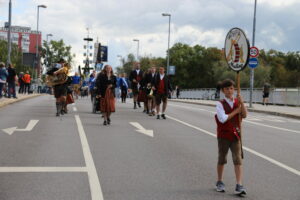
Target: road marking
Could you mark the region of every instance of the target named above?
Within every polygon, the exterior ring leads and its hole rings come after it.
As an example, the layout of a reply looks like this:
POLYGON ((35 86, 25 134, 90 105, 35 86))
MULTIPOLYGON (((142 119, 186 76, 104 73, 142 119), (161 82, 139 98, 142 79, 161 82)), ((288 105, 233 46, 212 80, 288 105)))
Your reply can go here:
MULTIPOLYGON (((243 146, 243 148, 244 150, 249 152, 272 163, 295 174, 299 176, 300 176, 300 171, 299 171, 284 164, 260 153, 247 147, 243 146)), ((208 131, 195 126, 180 120, 175 118, 168 115, 168 118, 178 122, 187 126, 195 129, 199 131, 207 134, 211 136, 216 137, 216 134, 212 133, 208 131)))
POLYGON ((248 123, 257 125, 264 126, 270 128, 272 128, 280 130, 287 131, 300 134, 300 131, 298 131, 290 129, 283 128, 269 125, 259 123, 250 121, 248 120, 242 120, 248 123))
POLYGON ((5 129, 2 129, 3 131, 9 135, 11 135, 16 131, 23 132, 27 132, 32 131, 32 130, 39 121, 40 120, 30 120, 26 128, 24 129, 17 129, 17 127, 13 127, 5 129))
MULTIPOLYGON (((252 123, 253 124, 262 126, 270 128, 272 128, 285 131, 296 133, 300 133, 300 131, 289 129, 273 126, 259 123, 255 122, 252 122, 256 119, 250 118, 249 120, 245 120, 245 118, 243 121, 248 123, 252 123)), ((186 106, 183 106, 169 104, 176 107, 188 108, 189 109, 195 110, 195 109, 208 112, 215 114, 217 112, 214 112, 207 110, 199 108, 194 108, 186 106)), ((282 120, 276 120, 278 122, 282 120)), ((265 118, 261 119, 264 120, 264 119, 265 118)))
POLYGON ((153 137, 154 137, 153 130, 147 130, 137 122, 130 122, 131 125, 137 128, 136 132, 137 131, 148 136, 153 137))
POLYGON ((20 172, 88 172, 87 168, 85 167, 0 167, 0 171, 1 173, 20 172))
POLYGON ((73 111, 76 112, 77 112, 77 108, 75 107, 73 107, 73 111))
POLYGON ((86 136, 82 123, 80 119, 79 115, 75 115, 75 119, 77 124, 79 134, 82 146, 84 157, 88 173, 88 175, 90 187, 91 192, 92 200, 103 200, 103 196, 99 178, 98 177, 96 169, 92 156, 88 142, 86 136))

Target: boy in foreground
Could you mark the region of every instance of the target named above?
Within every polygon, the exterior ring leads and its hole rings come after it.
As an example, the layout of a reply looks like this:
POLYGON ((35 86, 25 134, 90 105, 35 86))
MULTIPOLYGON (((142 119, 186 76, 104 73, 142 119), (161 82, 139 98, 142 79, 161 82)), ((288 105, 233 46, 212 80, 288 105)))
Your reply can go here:
POLYGON ((231 150, 234 167, 235 174, 236 178, 236 187, 234 193, 241 196, 246 195, 246 190, 242 184, 242 150, 240 130, 241 130, 239 119, 240 121, 239 114, 242 118, 246 118, 247 114, 247 110, 243 102, 243 98, 239 95, 235 99, 234 97, 235 83, 231 80, 227 79, 222 82, 221 86, 221 90, 224 94, 225 98, 219 101, 216 106, 217 112, 215 118, 217 125, 218 151, 218 162, 217 169, 218 179, 216 185, 216 190, 219 192, 225 192, 225 185, 223 182, 223 177, 224 167, 227 162, 227 156, 229 149, 231 150))

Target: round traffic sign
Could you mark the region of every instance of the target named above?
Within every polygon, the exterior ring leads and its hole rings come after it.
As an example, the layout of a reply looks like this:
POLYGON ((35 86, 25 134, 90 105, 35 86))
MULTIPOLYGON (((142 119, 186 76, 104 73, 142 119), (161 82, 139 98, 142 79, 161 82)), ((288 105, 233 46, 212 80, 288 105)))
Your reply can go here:
POLYGON ((250 58, 249 61, 249 66, 250 68, 254 68, 258 66, 258 59, 256 58, 250 58))
POLYGON ((244 31, 239 28, 232 28, 228 33, 225 40, 225 48, 224 46, 225 54, 225 58, 227 62, 229 67, 233 70, 238 72, 239 71, 243 70, 246 65, 248 64, 249 56, 249 51, 250 47, 249 42, 244 32, 244 31))
POLYGON ((259 51, 257 47, 251 47, 250 50, 250 57, 258 57, 259 53, 259 51))

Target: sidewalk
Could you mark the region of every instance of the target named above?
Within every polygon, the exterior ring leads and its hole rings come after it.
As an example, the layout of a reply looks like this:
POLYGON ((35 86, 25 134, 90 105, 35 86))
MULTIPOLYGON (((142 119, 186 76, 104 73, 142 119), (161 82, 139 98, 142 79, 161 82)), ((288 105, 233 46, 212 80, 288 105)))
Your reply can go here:
POLYGON ((9 98, 2 97, 0 100, 0 108, 1 108, 7 105, 20 101, 31 98, 43 95, 41 94, 17 94, 17 98, 19 99, 9 98))
MULTIPOLYGON (((253 112, 266 113, 268 114, 280 116, 293 118, 298 119, 300 119, 300 107, 284 106, 276 105, 272 105, 264 106, 261 104, 252 104, 252 108, 249 108, 249 103, 244 104, 247 106, 248 111, 253 112)), ((216 105, 216 101, 208 100, 204 100, 186 99, 169 99, 169 101, 176 102, 188 103, 193 104, 203 105, 210 106, 214 106, 216 105)))

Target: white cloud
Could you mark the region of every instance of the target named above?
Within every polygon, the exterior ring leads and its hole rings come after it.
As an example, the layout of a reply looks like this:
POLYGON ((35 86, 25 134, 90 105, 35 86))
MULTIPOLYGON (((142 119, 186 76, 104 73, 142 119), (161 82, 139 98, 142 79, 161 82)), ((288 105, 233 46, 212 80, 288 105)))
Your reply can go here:
MULTIPOLYGON (((101 43, 109 46, 109 62, 114 66, 119 64, 117 55, 125 56, 130 53, 136 53, 136 43, 131 40, 135 38, 140 39, 140 55, 148 55, 165 57, 167 48, 168 26, 168 18, 160 15, 165 12, 172 14, 171 29, 171 46, 177 42, 183 42, 192 45, 215 46, 222 48, 224 44, 224 39, 228 30, 233 27, 241 27, 251 38, 254 0, 139 0, 25 0, 13 0, 13 25, 36 27, 36 6, 43 3, 48 7, 40 11, 40 28, 45 36, 48 32, 54 35, 53 39, 64 39, 65 43, 71 45, 73 51, 76 55, 77 65, 83 63, 83 39, 86 35, 86 27, 90 28, 91 36, 96 40, 98 36, 101 43)), ((300 29, 299 16, 300 5, 298 0, 258 0, 256 42, 260 48, 276 48, 280 50, 294 50, 299 48, 296 44, 300 43, 298 33, 300 29), (294 37, 295 42, 288 39, 294 37)), ((1 25, 7 20, 7 0, 0 0, 0 11, 4 14, 0 18, 1 25)))

